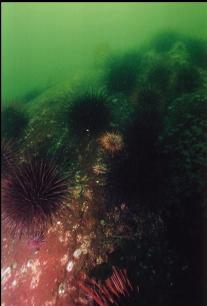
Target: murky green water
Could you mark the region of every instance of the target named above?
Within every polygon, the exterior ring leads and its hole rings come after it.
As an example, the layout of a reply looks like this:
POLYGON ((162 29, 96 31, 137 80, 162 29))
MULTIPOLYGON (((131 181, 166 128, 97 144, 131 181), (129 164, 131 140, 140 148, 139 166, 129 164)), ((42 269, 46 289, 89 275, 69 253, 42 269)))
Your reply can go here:
POLYGON ((152 35, 159 30, 170 28, 199 37, 206 37, 207 21, 206 23, 207 5, 200 3, 179 4, 173 3, 148 3, 121 3, 117 4, 111 3, 93 3, 83 4, 63 3, 59 4, 55 3, 45 4, 41 3, 4 3, 2 9, 2 59, 3 67, 2 71, 3 91, 3 102, 21 97, 29 91, 55 83, 69 78, 79 71, 87 69, 88 74, 94 63, 101 54, 101 48, 108 50, 118 50, 127 49, 132 46, 138 46, 150 39, 152 35))

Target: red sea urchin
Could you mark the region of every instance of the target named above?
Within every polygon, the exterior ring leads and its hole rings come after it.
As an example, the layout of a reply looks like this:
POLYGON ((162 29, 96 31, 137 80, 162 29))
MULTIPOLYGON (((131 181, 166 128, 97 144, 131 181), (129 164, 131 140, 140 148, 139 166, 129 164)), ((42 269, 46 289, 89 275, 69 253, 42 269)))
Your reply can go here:
POLYGON ((114 267, 113 268, 113 272, 111 276, 105 280, 103 284, 101 284, 92 279, 87 279, 87 280, 83 282, 79 282, 79 287, 84 291, 86 295, 93 299, 96 304, 100 306, 104 306, 115 305, 119 306, 121 304, 118 302, 124 298, 130 297, 131 292, 135 291, 134 290, 132 285, 127 275, 126 269, 121 269, 114 267))
POLYGON ((24 162, 13 171, 13 175, 8 177, 4 182, 2 187, 3 221, 7 230, 14 236, 21 237, 21 236, 32 237, 44 231, 56 215, 60 207, 66 198, 68 191, 67 181, 59 172, 54 164, 45 160, 40 160, 34 159, 30 161, 24 162))

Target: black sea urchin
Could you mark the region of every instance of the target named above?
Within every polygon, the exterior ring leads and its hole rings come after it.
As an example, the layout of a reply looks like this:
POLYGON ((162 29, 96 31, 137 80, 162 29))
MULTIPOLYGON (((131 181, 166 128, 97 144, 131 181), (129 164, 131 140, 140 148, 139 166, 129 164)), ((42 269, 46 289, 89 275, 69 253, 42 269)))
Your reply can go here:
POLYGON ((69 112, 69 121, 70 127, 77 136, 92 135, 90 136, 96 135, 102 131, 108 126, 110 118, 110 111, 107 104, 107 97, 104 93, 96 92, 90 91, 92 92, 87 92, 77 97, 73 101, 73 103, 69 112))
POLYGON ((67 195, 68 189, 67 184, 67 180, 61 176, 56 167, 52 162, 34 159, 30 161, 22 163, 7 180, 3 184, 2 202, 3 206, 3 221, 5 222, 6 228, 13 235, 19 237, 23 236, 30 237, 44 231, 48 225, 52 223, 53 218, 56 216, 57 212, 67 195))

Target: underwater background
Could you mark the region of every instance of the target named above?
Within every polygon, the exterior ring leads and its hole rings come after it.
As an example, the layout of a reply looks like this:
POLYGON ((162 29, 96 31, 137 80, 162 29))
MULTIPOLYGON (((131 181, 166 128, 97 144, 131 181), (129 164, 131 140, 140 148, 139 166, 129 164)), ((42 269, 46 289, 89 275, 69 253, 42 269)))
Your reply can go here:
POLYGON ((2 3, 2 94, 1 117, 1 181, 2 203, 2 306, 78 305, 185 306, 207 306, 207 247, 207 90, 207 3, 37 3, 2 3))

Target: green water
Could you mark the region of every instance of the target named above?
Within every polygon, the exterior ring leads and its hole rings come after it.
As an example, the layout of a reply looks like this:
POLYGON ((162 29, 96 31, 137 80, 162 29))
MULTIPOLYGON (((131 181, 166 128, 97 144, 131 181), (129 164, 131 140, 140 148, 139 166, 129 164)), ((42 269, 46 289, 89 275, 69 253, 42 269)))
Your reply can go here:
POLYGON ((79 71, 89 71, 93 68, 94 62, 99 55, 98 50, 103 48, 110 50, 122 50, 137 46, 150 39, 153 34, 160 30, 168 28, 199 37, 207 37, 207 4, 202 3, 107 3, 36 3, 3 3, 2 8, 2 65, 3 103, 20 98, 30 91, 69 79, 79 71))

